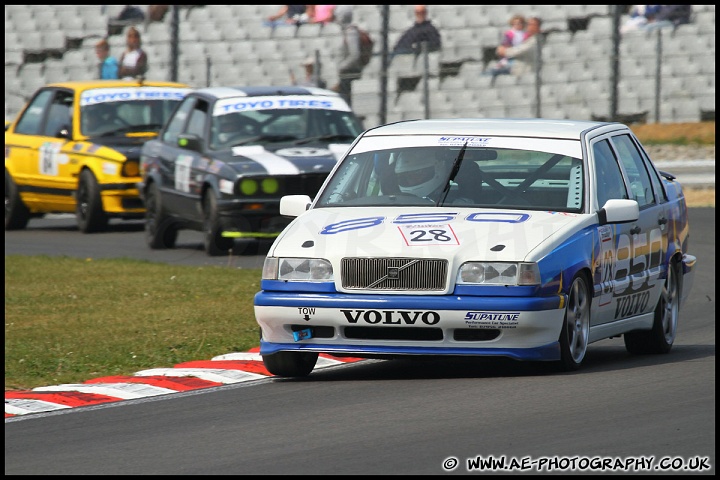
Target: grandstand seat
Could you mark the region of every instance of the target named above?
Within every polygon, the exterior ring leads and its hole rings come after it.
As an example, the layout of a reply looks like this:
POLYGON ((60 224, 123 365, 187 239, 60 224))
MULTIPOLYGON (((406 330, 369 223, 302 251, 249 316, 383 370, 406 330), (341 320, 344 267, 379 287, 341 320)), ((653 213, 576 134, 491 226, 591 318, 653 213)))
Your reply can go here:
MULTIPOLYGON (((491 76, 482 75, 482 50, 496 47, 511 15, 518 11, 543 18, 544 29, 560 29, 547 36, 542 75, 543 109, 560 118, 586 118, 608 110, 611 68, 612 36, 607 32, 611 23, 609 6, 582 5, 560 6, 530 5, 520 7, 513 5, 431 5, 430 16, 441 30, 444 46, 435 57, 445 62, 458 61, 457 75, 437 79, 434 63, 431 78, 431 113, 503 116, 533 109, 534 75, 501 76, 494 87, 490 86, 491 76), (568 19, 572 17, 589 17, 588 30, 567 31, 568 19), (516 93, 502 100, 495 95, 506 89, 516 93)), ((337 80, 336 57, 340 28, 336 23, 301 26, 294 37, 295 27, 278 27, 274 33, 263 21, 278 9, 278 5, 227 5, 182 6, 180 12, 180 57, 179 80, 200 86, 207 84, 206 59, 210 53, 213 68, 227 64, 222 82, 238 75, 238 83, 285 84, 288 80, 288 68, 298 68, 301 59, 319 49, 324 79, 331 85, 337 80)), ((34 67, 24 65, 13 83, 10 76, 24 59, 23 51, 65 47, 64 38, 86 38, 79 49, 66 51, 61 60, 36 56, 31 60, 41 62, 46 77, 97 78, 94 43, 107 33, 107 21, 118 14, 123 5, 6 5, 6 115, 13 115, 17 103, 8 92, 12 86, 27 87, 32 80, 21 82, 34 67)), ((715 5, 693 5, 694 23, 663 31, 660 121, 672 121, 676 116, 693 117, 694 106, 683 108, 681 103, 702 98, 702 105, 714 105, 715 63, 715 5)), ((620 105, 654 112, 656 32, 637 31, 623 34, 620 44, 620 105)), ((359 5, 355 7, 355 21, 372 34, 376 42, 376 54, 353 89, 356 108, 362 108, 367 121, 379 121, 379 89, 381 74, 381 31, 383 6, 359 5)), ((167 16, 165 21, 139 25, 149 56, 152 77, 167 76, 170 65, 170 22, 167 16)), ((398 77, 409 73, 418 77, 414 93, 422 96, 422 62, 408 66, 392 61, 387 84, 390 106, 395 99, 398 77)), ((389 48, 413 22, 411 5, 390 5, 389 48)), ((423 110, 421 100, 408 112, 387 112, 385 121, 413 116, 423 110)), ((126 48, 124 34, 109 36, 111 51, 116 56, 126 48)))

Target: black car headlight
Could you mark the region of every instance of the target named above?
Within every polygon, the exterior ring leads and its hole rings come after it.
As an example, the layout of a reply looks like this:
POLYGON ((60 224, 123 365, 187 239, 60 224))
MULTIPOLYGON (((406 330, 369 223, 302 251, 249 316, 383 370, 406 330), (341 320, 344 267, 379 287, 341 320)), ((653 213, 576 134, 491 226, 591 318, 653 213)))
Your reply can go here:
POLYGON ((271 177, 247 177, 239 179, 236 183, 236 194, 243 196, 276 196, 280 194, 281 188, 280 182, 277 178, 271 177))

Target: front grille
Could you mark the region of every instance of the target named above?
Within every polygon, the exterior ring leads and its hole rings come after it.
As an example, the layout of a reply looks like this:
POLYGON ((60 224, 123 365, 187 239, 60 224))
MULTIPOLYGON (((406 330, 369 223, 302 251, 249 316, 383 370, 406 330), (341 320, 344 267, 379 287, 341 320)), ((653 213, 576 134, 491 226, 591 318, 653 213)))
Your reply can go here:
POLYGON ((370 340, 397 340, 420 341, 438 341, 443 340, 443 332, 441 328, 423 327, 404 328, 394 327, 361 327, 356 326, 352 327, 345 327, 344 332, 345 337, 349 339, 370 340))
POLYGON ((465 342, 472 341, 488 341, 496 339, 500 336, 500 329, 454 329, 453 338, 456 341, 461 341, 465 342))
POLYGON ((137 209, 144 208, 144 202, 139 198, 121 198, 121 204, 124 209, 137 209))
POLYGON ((295 332, 310 328, 312 331, 312 338, 333 338, 335 334, 335 330, 334 327, 328 326, 318 326, 298 325, 292 324, 294 325, 290 325, 291 331, 295 332))
POLYGON ((445 289, 447 278, 447 261, 439 259, 385 258, 343 258, 341 264, 341 272, 342 286, 347 289, 356 289, 394 291, 405 291, 409 290, 422 291, 441 291, 445 289))
POLYGON ((318 192, 329 172, 322 172, 320 173, 311 173, 295 175, 289 178, 285 184, 284 195, 306 194, 313 198, 318 192))

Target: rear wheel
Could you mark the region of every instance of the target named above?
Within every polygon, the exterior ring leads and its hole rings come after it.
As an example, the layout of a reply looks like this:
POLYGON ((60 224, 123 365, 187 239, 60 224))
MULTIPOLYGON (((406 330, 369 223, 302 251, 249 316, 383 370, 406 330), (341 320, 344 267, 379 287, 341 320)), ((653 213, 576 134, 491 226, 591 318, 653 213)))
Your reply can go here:
POLYGON ((146 213, 145 216, 145 234, 147 245, 152 249, 162 249, 173 248, 177 239, 178 231, 171 223, 163 211, 161 199, 159 191, 156 185, 152 182, 146 191, 145 200, 146 213))
POLYGON ((627 351, 632 354, 650 354, 669 353, 676 337, 679 314, 680 298, 680 264, 674 260, 669 266, 666 279, 659 299, 655 309, 653 327, 648 331, 635 331, 624 334, 624 341, 627 351))
POLYGON ((309 375, 315 367, 319 354, 315 352, 282 351, 269 355, 262 355, 264 364, 267 370, 274 375, 282 377, 304 377, 309 375))
POLYGON ((76 202, 76 217, 79 229, 84 233, 90 233, 102 231, 106 229, 108 222, 108 218, 103 209, 101 195, 100 187, 95 177, 92 172, 88 170, 84 170, 81 174, 77 191, 76 202))
POLYGON ((212 191, 208 191, 203 201, 203 207, 204 221, 203 226, 204 244, 206 253, 211 256, 227 255, 233 247, 234 243, 233 238, 222 237, 222 229, 218 218, 217 201, 212 191))
POLYGON ((24 229, 27 225, 30 218, 30 212, 20 197, 17 186, 6 169, 5 174, 5 230, 15 230, 24 229))
POLYGON ((561 352, 560 368, 565 371, 574 371, 580 367, 586 353, 588 345, 590 320, 590 297, 585 277, 578 275, 573 280, 568 297, 564 320, 559 340, 561 352))

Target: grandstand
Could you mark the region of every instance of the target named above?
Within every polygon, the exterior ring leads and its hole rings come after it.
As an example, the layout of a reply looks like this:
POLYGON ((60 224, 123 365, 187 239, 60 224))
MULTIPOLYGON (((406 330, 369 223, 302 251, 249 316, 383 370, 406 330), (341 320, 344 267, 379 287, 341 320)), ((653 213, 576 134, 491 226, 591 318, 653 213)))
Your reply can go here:
MULTIPOLYGON (((424 64, 407 55, 396 57, 386 73, 386 122, 426 116, 425 94, 430 99, 427 108, 431 117, 535 117, 585 119, 608 117, 611 108, 613 39, 610 6, 568 5, 429 5, 430 18, 443 36, 443 51, 430 54, 428 76, 422 76, 424 64), (539 108, 536 104, 535 76, 499 76, 492 86, 490 75, 484 75, 483 49, 496 46, 513 13, 541 16, 547 35, 543 51, 539 108)), ((288 85, 290 69, 297 69, 303 59, 319 50, 323 75, 329 86, 337 82, 334 56, 340 33, 336 24, 268 27, 262 21, 280 5, 208 5, 184 6, 180 9, 178 79, 195 87, 226 85, 288 85)), ((693 5, 693 22, 663 31, 659 44, 656 32, 639 31, 623 35, 620 45, 617 113, 634 120, 667 123, 715 119, 715 5, 693 5), (660 93, 656 99, 656 72, 660 72, 660 93)), ((109 33, 108 24, 124 6, 120 5, 5 5, 5 119, 13 118, 33 91, 45 83, 98 77, 94 42, 109 33)), ((354 20, 375 38, 375 55, 353 87, 353 106, 369 128, 380 123, 382 63, 381 48, 382 5, 357 5, 354 20)), ((162 21, 138 25, 149 60, 148 79, 171 80, 171 12, 162 21)), ((412 6, 389 5, 388 48, 413 21, 412 6)), ((125 39, 122 30, 108 38, 113 56, 123 52, 125 39)))

